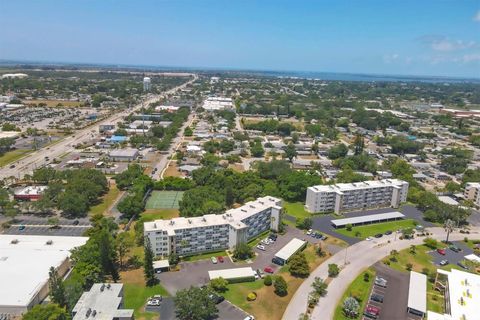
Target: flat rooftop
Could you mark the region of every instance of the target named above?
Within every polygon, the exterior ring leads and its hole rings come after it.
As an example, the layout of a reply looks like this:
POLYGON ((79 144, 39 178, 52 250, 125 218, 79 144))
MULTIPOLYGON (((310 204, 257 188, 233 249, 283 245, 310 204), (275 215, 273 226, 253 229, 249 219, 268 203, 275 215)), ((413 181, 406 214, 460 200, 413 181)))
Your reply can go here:
POLYGON ((255 275, 255 271, 250 267, 244 267, 242 268, 234 268, 230 269, 214 270, 208 271, 209 276, 210 280, 221 277, 224 279, 234 279, 248 277, 254 277, 255 275))
POLYGON ((70 251, 74 248, 84 245, 88 239, 87 237, 40 236, 8 235, 0 235, 0 305, 24 307, 28 305, 38 292, 48 280, 50 266, 59 267, 70 255, 70 251), (46 243, 52 241, 50 245, 46 243))
POLYGON ((315 192, 341 192, 354 190, 367 189, 371 189, 385 187, 399 187, 408 183, 404 181, 396 179, 385 179, 381 180, 366 181, 351 183, 342 183, 331 185, 320 185, 309 187, 309 189, 315 192))
POLYGON ((275 257, 281 258, 285 261, 289 259, 292 255, 296 253, 300 248, 306 244, 306 241, 301 240, 296 238, 294 238, 289 242, 281 249, 275 254, 275 257))
POLYGON ((216 214, 210 214, 197 217, 191 217, 189 218, 181 217, 168 220, 156 220, 152 222, 148 222, 144 223, 144 227, 145 231, 151 231, 162 230, 167 231, 169 235, 173 235, 176 229, 182 229, 201 227, 230 224, 237 228, 242 228, 247 225, 240 221, 254 214, 272 207, 279 207, 280 199, 274 197, 266 196, 247 203, 239 208, 227 210, 224 214, 214 215, 216 214))
POLYGON ((409 290, 408 295, 408 302, 407 307, 421 312, 426 313, 427 309, 427 303, 426 299, 427 295, 427 276, 421 273, 411 271, 410 274, 409 290))
POLYGON ((395 211, 396 212, 392 212, 377 214, 368 215, 364 216, 348 218, 331 220, 331 223, 336 227, 345 226, 348 224, 352 224, 352 225, 361 223, 365 223, 393 219, 398 219, 402 218, 402 220, 405 216, 405 215, 399 212, 395 211))

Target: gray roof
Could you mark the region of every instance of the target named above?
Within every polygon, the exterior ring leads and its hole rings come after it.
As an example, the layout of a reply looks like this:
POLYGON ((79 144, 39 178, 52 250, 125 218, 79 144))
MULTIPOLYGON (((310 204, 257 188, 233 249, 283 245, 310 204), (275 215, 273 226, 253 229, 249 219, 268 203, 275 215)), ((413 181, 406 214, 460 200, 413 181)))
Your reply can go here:
POLYGON ((404 218, 406 216, 399 212, 387 212, 389 213, 375 214, 364 216, 356 217, 340 219, 331 220, 331 223, 336 227, 342 226, 346 226, 348 224, 354 224, 379 221, 390 219, 400 218, 404 218))

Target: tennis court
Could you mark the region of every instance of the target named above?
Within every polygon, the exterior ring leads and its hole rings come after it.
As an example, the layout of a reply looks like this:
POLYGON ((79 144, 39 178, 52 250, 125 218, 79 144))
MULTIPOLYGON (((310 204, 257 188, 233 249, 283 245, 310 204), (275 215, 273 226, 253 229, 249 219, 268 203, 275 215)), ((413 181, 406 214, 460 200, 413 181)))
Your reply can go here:
POLYGON ((179 207, 179 202, 183 196, 184 191, 152 191, 151 195, 147 200, 146 209, 167 209, 171 208, 178 209, 179 207))

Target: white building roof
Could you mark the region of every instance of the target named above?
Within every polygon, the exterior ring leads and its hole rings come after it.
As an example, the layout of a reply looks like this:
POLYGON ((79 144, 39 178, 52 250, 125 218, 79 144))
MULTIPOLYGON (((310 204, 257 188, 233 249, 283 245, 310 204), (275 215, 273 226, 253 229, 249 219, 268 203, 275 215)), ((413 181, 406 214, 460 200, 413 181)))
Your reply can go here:
POLYGON ((285 261, 287 260, 294 254, 303 246, 304 246, 306 242, 302 240, 295 238, 294 238, 275 254, 275 257, 281 258, 285 261))
POLYGON ((417 272, 411 271, 410 273, 410 277, 407 307, 421 312, 426 313, 427 303, 426 299, 427 291, 427 279, 426 275, 417 272))
POLYGON ((73 309, 72 313, 76 313, 72 320, 81 320, 92 319, 111 320, 121 318, 129 318, 133 316, 133 309, 118 309, 118 308, 122 301, 122 296, 123 284, 119 283, 95 283, 88 292, 84 292, 73 309))
POLYGON ((480 257, 475 254, 471 254, 464 256, 465 259, 471 261, 478 263, 480 263, 480 257))
POLYGON ((230 224, 235 228, 243 228, 247 226, 240 221, 259 212, 272 207, 277 207, 281 200, 277 198, 266 196, 247 203, 241 207, 234 209, 227 210, 224 214, 218 215, 214 214, 210 214, 197 217, 192 217, 188 218, 182 217, 176 218, 169 220, 157 220, 144 223, 144 227, 145 231, 151 231, 160 230, 167 231, 169 235, 174 235, 176 229, 183 229, 209 226, 230 224))
POLYGON ((331 223, 337 227, 341 226, 345 226, 348 224, 355 224, 362 223, 379 221, 383 220, 392 219, 404 218, 406 216, 405 215, 399 212, 395 211, 396 212, 392 212, 377 214, 368 215, 364 216, 348 218, 331 220, 331 223))
POLYGON ((169 260, 167 259, 162 260, 154 261, 153 264, 154 269, 159 269, 168 268, 170 267, 169 260))
POLYGON ((0 305, 24 307, 28 305, 38 292, 48 280, 50 267, 57 267, 61 265, 70 254, 70 250, 76 247, 84 245, 88 238, 84 237, 36 236, 14 235, 0 235, 0 305), (16 244, 11 243, 14 240, 19 240, 16 244), (51 240, 51 245, 46 243, 51 240))
POLYGON ((395 187, 400 187, 408 182, 404 182, 406 181, 395 179, 385 179, 381 180, 367 181, 352 183, 342 183, 331 185, 319 185, 308 188, 315 192, 342 192, 363 189, 371 189, 390 186, 395 187))
POLYGON ((223 269, 221 270, 212 270, 208 271, 209 276, 210 280, 217 278, 222 278, 227 280, 230 279, 234 279, 248 277, 254 277, 255 275, 255 271, 250 267, 244 267, 242 268, 223 269))
POLYGON ((127 149, 115 149, 111 151, 110 150, 109 156, 112 157, 134 157, 138 154, 138 150, 136 149, 129 148, 127 149))
POLYGON ((442 202, 449 205, 459 205, 459 202, 448 196, 438 196, 438 199, 442 202))
POLYGON ((49 186, 28 186, 21 188, 14 191, 14 194, 19 196, 34 195, 39 195, 43 193, 48 187, 49 186))

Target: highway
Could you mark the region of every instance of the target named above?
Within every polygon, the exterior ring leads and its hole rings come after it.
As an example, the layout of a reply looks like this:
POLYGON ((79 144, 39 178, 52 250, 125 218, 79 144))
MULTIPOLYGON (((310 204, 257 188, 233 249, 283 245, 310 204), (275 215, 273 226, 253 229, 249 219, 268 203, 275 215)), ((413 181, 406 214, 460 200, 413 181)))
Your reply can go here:
MULTIPOLYGON (((393 235, 381 237, 382 240, 362 241, 339 252, 332 256, 315 269, 297 290, 287 306, 282 319, 287 320, 294 320, 299 318, 299 315, 306 312, 308 296, 312 290, 311 286, 315 277, 319 277, 325 280, 328 276, 328 264, 337 264, 341 269, 339 276, 332 279, 327 289, 328 293, 325 297, 321 297, 318 304, 314 309, 311 315, 311 320, 324 320, 333 319, 335 309, 343 294, 353 280, 362 272, 367 268, 390 254, 391 250, 395 250, 399 251, 407 248, 411 245, 418 245, 423 243, 424 237, 416 237, 410 240, 401 240, 393 235)), ((438 240, 445 240, 446 234, 443 228, 437 227, 428 228, 431 237, 438 240)), ((457 231, 450 234, 449 241, 462 241, 466 235, 457 231)), ((480 239, 480 227, 475 227, 470 229, 469 239, 480 239)))
POLYGON ((105 124, 116 123, 131 113, 136 111, 149 104, 158 101, 164 97, 184 88, 199 78, 196 74, 183 74, 186 76, 193 76, 193 78, 179 86, 173 88, 160 95, 156 95, 148 98, 132 108, 127 109, 119 113, 117 113, 83 129, 77 131, 54 144, 45 147, 35 151, 22 158, 16 162, 8 165, 0 169, 0 179, 12 177, 20 179, 26 174, 31 174, 35 169, 49 163, 44 159, 47 155, 50 159, 57 158, 63 155, 75 151, 74 145, 86 142, 94 137, 99 131, 99 126, 105 124))

